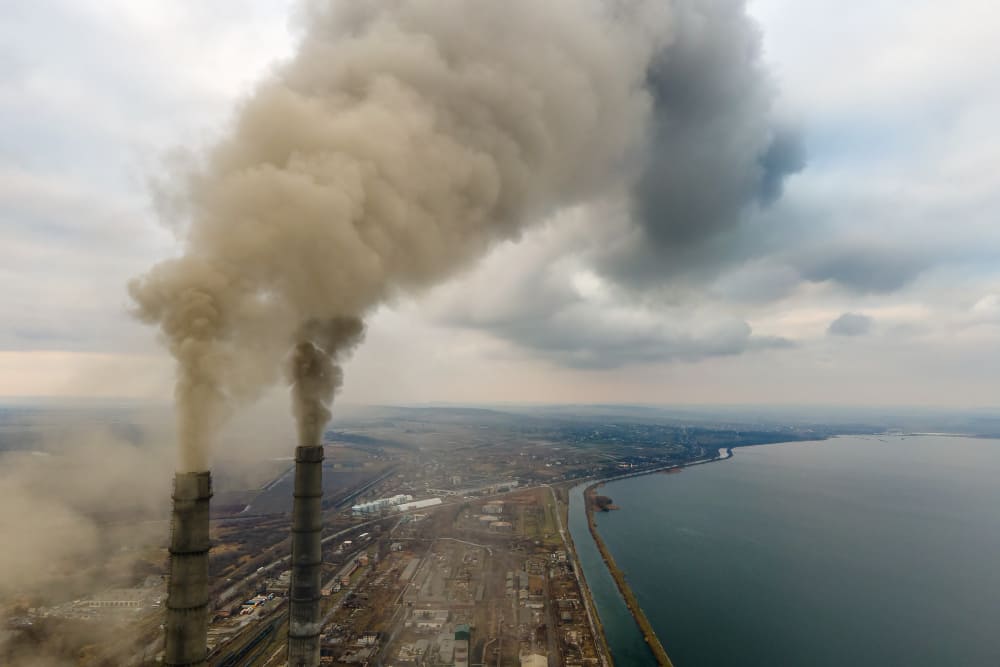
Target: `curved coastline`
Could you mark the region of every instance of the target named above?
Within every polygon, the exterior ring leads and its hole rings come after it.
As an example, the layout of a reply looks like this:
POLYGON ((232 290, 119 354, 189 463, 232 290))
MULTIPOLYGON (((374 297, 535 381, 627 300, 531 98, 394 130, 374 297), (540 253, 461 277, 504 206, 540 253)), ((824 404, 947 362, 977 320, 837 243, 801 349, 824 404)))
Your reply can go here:
MULTIPOLYGON (((597 529, 592 500, 597 489, 608 482, 700 465, 730 459, 733 455, 733 448, 719 448, 720 456, 681 464, 675 464, 596 480, 585 488, 583 492, 584 509, 590 535, 600 554, 605 566, 612 577, 625 603, 653 656, 661 667, 674 667, 667 653, 637 600, 623 573, 619 568, 597 529), (723 449, 727 453, 722 456, 723 449)), ((607 637, 603 637, 604 646, 608 647, 607 637)), ((598 623, 600 626, 600 610, 597 610, 598 623)), ((590 598, 589 585, 586 594, 590 598)), ((595 601, 594 608, 598 609, 595 601)))

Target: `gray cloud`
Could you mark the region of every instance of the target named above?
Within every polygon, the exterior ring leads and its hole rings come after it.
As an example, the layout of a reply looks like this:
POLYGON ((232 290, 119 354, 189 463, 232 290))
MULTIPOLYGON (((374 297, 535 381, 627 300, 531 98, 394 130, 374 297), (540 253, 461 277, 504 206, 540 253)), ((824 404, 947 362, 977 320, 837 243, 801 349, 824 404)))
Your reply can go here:
POLYGON ((18 286, 0 294, 0 311, 10 315, 0 335, 0 350, 134 351, 143 344, 137 328, 121 321, 124 313, 121 284, 145 264, 144 256, 168 247, 161 236, 136 233, 136 220, 144 214, 142 204, 129 197, 106 194, 102 197, 67 178, 0 165, 0 274, 0 283, 18 286))
POLYGON ((784 177, 804 167, 803 149, 794 131, 779 126, 772 112, 774 91, 760 59, 761 43, 758 27, 748 18, 743 0, 680 1, 674 4, 675 39, 660 52, 649 72, 648 85, 654 99, 654 119, 644 168, 635 190, 635 214, 647 240, 668 256, 699 244, 737 225, 746 209, 755 203, 771 203, 780 195, 784 177))
POLYGON ((753 264, 740 267, 719 277, 711 287, 712 293, 725 299, 741 303, 755 304, 771 302, 788 296, 801 283, 801 276, 795 269, 787 265, 774 262, 758 262, 753 264))
POLYGON ((688 315, 682 326, 661 321, 638 324, 625 318, 602 320, 600 311, 577 304, 543 319, 481 322, 475 324, 487 327, 493 333, 538 356, 561 365, 583 369, 609 369, 638 364, 678 361, 692 362, 711 357, 738 355, 751 349, 786 347, 790 343, 782 339, 755 338, 749 325, 744 321, 732 318, 721 318, 715 321, 695 322, 696 316, 688 315))
POLYGON ((858 293, 888 293, 898 290, 914 280, 917 276, 931 265, 929 258, 922 253, 899 246, 891 246, 882 242, 874 243, 844 242, 826 246, 803 253, 795 260, 804 279, 814 282, 832 281, 858 293))
POLYGON ((760 185, 759 196, 762 203, 770 204, 776 201, 781 197, 786 177, 802 170, 806 167, 806 157, 805 148, 800 134, 790 128, 778 128, 775 133, 770 144, 758 161, 763 171, 760 185))
POLYGON ((829 335, 844 336, 862 336, 870 333, 874 325, 874 321, 872 317, 863 314, 853 313, 844 313, 832 322, 828 327, 827 331, 829 335))
POLYGON ((437 298, 435 311, 440 321, 451 326, 487 331, 531 355, 560 365, 584 369, 609 369, 649 363, 692 362, 712 357, 731 356, 754 350, 783 349, 794 346, 793 342, 777 336, 755 336, 746 320, 703 304, 694 304, 684 300, 674 303, 646 301, 584 269, 577 260, 556 259, 541 252, 530 258, 520 257, 522 272, 512 275, 508 269, 519 249, 512 247, 490 258, 481 269, 457 286, 447 286, 437 298), (480 295, 472 301, 467 297, 470 293, 480 295), (534 264, 525 267, 526 259, 534 264))
POLYGON ((786 178, 805 167, 804 147, 797 131, 779 118, 775 110, 777 92, 762 61, 760 29, 748 16, 744 0, 682 0, 671 4, 672 40, 656 55, 645 81, 653 99, 653 118, 647 133, 642 165, 629 194, 629 205, 617 214, 628 223, 595 221, 594 244, 587 259, 604 275, 626 289, 652 293, 678 285, 702 285, 712 282, 728 267, 785 247, 798 235, 799 216, 779 216, 770 208, 780 198, 786 178))

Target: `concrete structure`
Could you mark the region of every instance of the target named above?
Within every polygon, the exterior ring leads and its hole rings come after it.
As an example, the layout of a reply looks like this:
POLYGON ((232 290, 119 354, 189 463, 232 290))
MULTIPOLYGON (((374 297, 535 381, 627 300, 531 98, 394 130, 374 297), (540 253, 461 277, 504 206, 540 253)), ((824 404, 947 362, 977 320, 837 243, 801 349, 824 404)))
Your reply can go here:
POLYGON ((428 499, 410 502, 397 505, 396 509, 401 512, 417 509, 421 509, 435 506, 443 504, 441 498, 435 498, 428 499))
POLYGON ((454 667, 469 667, 469 641, 465 639, 459 640, 454 640, 454 667))
POLYGON ((548 660, 546 656, 538 653, 530 653, 521 656, 520 663, 521 667, 548 667, 548 660))
POLYGON ((452 665, 454 661, 455 647, 455 641, 451 635, 446 633, 438 636, 437 644, 438 646, 438 659, 441 664, 448 665, 452 665))
POLYGON ((499 515, 503 513, 504 505, 503 501, 494 501, 484 505, 482 509, 485 514, 499 515))
POLYGON ((442 629, 448 621, 450 617, 450 611, 446 609, 420 609, 412 611, 410 617, 405 623, 405 627, 411 627, 418 631, 437 631, 442 629))
POLYGON ((375 648, 360 648, 356 650, 345 654, 341 657, 340 661, 349 664, 360 664, 367 665, 375 652, 375 648))
POLYGON ((364 516, 373 514, 377 514, 383 510, 409 502, 413 500, 413 496, 404 494, 399 494, 391 497, 383 498, 352 506, 352 513, 356 516, 364 516))
POLYGON ((321 536, 322 526, 322 475, 323 447, 319 445, 297 446, 296 453, 292 533, 291 580, 289 591, 288 667, 317 667, 320 659, 320 615, 322 552, 321 536))
POLYGON ((285 570, 276 577, 267 581, 265 588, 266 593, 271 594, 277 594, 283 596, 287 595, 289 591, 291 579, 291 570, 285 570))
POLYGON ((170 546, 170 573, 168 585, 164 664, 170 667, 198 667, 206 665, 208 618, 208 553, 210 548, 209 531, 209 505, 212 494, 211 477, 209 471, 177 473, 174 478, 173 509, 170 546))
POLYGON ((149 588, 129 588, 127 589, 115 589, 98 594, 85 601, 86 605, 93 608, 111 608, 140 609, 148 605, 154 600, 149 588))
POLYGON ((400 581, 409 581, 413 576, 421 560, 417 558, 411 558, 403 570, 400 576, 400 581))
POLYGON ((397 655, 397 661, 403 663, 422 662, 424 655, 428 652, 429 642, 427 639, 420 639, 412 643, 406 643, 401 646, 397 655))

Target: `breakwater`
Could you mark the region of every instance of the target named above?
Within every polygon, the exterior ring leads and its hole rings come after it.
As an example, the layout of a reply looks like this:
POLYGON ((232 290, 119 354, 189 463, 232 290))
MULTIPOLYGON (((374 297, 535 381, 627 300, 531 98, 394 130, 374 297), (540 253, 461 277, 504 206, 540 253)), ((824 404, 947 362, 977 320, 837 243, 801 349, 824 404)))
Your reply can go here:
POLYGON ((596 482, 585 489, 584 494, 585 508, 589 530, 607 568, 615 582, 629 610, 643 635, 645 641, 658 663, 662 667, 674 667, 672 663, 626 580, 624 574, 618 567, 612 555, 598 533, 594 516, 594 497, 596 491, 604 482, 596 482))
MULTIPOLYGON (((747 448, 726 465, 709 465, 668 477, 648 476, 603 486, 597 493, 611 496, 622 511, 610 514, 594 513, 598 528, 675 665, 706 667, 788 665, 882 667, 886 665, 996 665, 1000 640, 995 632, 997 583, 994 554, 1000 549, 997 478, 1000 474, 1000 441, 937 437, 895 437, 879 435, 747 448)), ((611 613, 624 614, 637 637, 640 633, 618 594, 611 613)), ((581 505, 576 507, 578 542, 589 538, 581 505)), ((599 559, 600 575, 614 585, 599 559)))
POLYGON ((671 664, 661 660, 665 650, 659 656, 654 654, 653 645, 647 638, 652 637, 659 641, 635 596, 596 529, 594 517, 590 510, 591 501, 585 494, 592 496, 594 488, 601 484, 658 473, 679 472, 682 468, 729 458, 733 453, 725 447, 714 457, 683 464, 663 465, 581 483, 570 491, 572 509, 568 518, 572 528, 571 536, 575 544, 577 566, 584 570, 586 594, 598 609, 599 623, 603 626, 605 642, 617 664, 650 667, 661 664, 671 664), (645 623, 641 626, 639 617, 634 610, 639 610, 645 623))

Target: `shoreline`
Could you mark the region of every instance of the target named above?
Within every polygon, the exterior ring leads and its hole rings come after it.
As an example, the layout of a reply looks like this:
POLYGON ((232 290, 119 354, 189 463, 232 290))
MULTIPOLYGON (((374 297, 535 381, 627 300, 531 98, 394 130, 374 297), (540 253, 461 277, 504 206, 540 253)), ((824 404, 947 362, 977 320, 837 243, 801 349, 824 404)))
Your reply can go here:
MULTIPOLYGON (((665 466, 618 475, 593 481, 583 491, 584 509, 591 538, 594 542, 608 571, 611 575, 625 603, 653 656, 661 667, 674 667, 658 636, 649 621, 625 578, 624 572, 619 569, 608 548, 598 532, 594 515, 593 498, 597 489, 609 482, 674 470, 678 471, 687 467, 726 460, 733 457, 733 448, 720 448, 718 457, 665 466)), ((595 601, 594 606, 603 637, 603 643, 608 653, 609 660, 615 663, 600 618, 600 614, 595 601)), ((585 594, 591 597, 589 584, 585 594)), ((577 562, 576 567, 582 570, 582 566, 577 562)))
MULTIPOLYGON (((573 562, 573 573, 579 587, 593 637, 597 647, 602 667, 614 667, 614 660, 607 640, 607 636, 596 603, 586 579, 580 559, 577 546, 570 529, 571 493, 576 484, 562 487, 566 492, 565 511, 565 529, 560 528, 568 553, 573 562)), ((557 501, 557 511, 562 513, 561 502, 557 501)), ((550 490, 555 490, 550 485, 550 490)))

